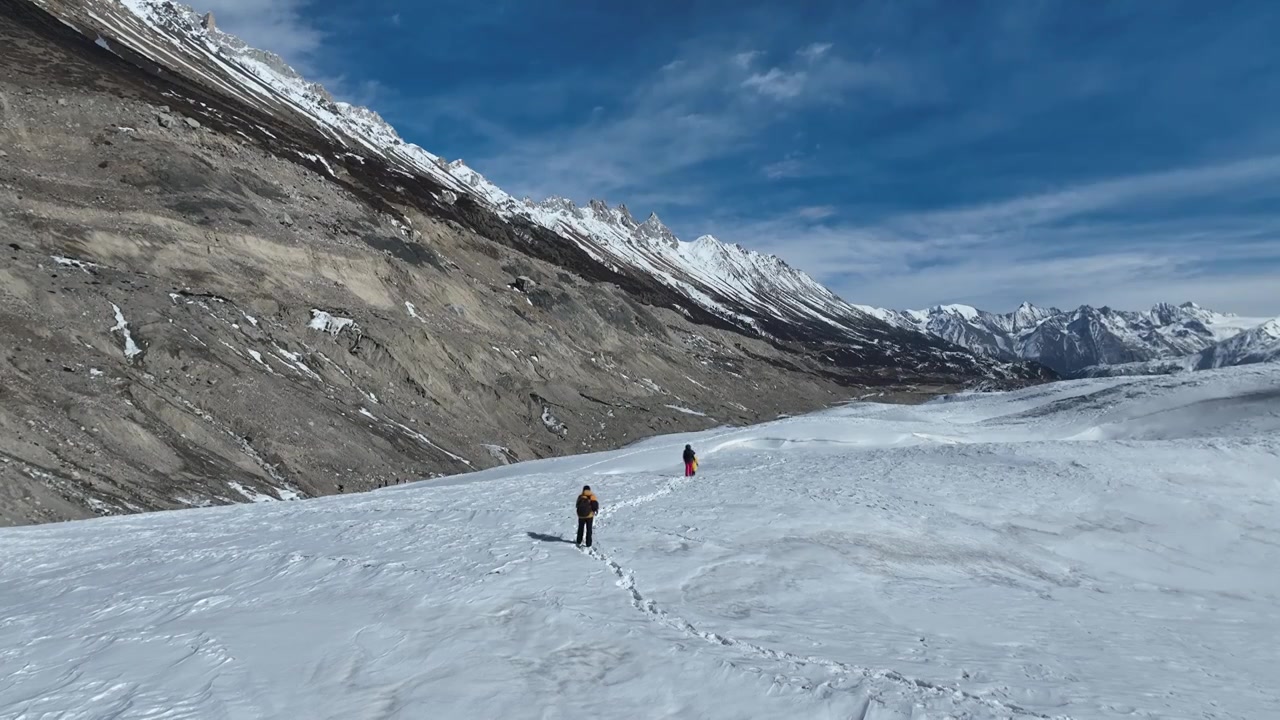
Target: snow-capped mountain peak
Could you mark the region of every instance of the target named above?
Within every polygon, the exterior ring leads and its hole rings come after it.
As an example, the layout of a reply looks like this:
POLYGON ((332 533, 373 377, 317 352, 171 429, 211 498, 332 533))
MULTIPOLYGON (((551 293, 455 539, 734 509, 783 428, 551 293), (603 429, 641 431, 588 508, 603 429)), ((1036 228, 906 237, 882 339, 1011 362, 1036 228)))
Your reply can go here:
POLYGON ((624 227, 632 228, 632 229, 636 228, 638 224, 624 203, 620 203, 616 212, 618 218, 624 227))
POLYGON ((936 306, 932 309, 937 312, 948 313, 970 320, 976 319, 980 313, 976 308, 967 305, 957 304, 942 305, 936 306))
POLYGON ((609 226, 629 233, 637 228, 637 224, 626 205, 620 205, 616 208, 610 206, 606 201, 599 199, 590 199, 587 207, 594 219, 609 226))
MULTIPOLYGON (((558 196, 550 196, 539 203, 535 206, 544 211, 570 214, 578 218, 582 218, 582 210, 575 204, 570 199, 558 196)), ((532 205, 531 201, 526 201, 526 205, 532 205)))
POLYGON ((1160 303, 1153 306, 1150 312, 1152 319, 1159 324, 1168 325, 1184 319, 1196 319, 1211 324, 1216 313, 1204 310, 1194 303, 1187 302, 1182 304, 1160 303))
POLYGON ((1057 311, 1042 309, 1029 302, 1023 302, 1011 316, 1010 330, 1015 331, 1029 330, 1038 326, 1045 320, 1054 315, 1057 311))
POLYGON ((678 241, 670 229, 661 221, 656 213, 651 213, 644 223, 640 224, 636 229, 637 235, 652 241, 661 243, 673 249, 677 247, 678 241))

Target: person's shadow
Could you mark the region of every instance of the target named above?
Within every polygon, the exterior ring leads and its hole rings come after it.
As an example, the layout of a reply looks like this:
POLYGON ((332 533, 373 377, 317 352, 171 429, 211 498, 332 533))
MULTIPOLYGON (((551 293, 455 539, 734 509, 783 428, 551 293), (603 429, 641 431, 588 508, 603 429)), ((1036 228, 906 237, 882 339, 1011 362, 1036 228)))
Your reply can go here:
POLYGON ((528 532, 527 534, 531 539, 543 542, 551 542, 572 543, 572 541, 556 535, 551 535, 533 532, 528 532))

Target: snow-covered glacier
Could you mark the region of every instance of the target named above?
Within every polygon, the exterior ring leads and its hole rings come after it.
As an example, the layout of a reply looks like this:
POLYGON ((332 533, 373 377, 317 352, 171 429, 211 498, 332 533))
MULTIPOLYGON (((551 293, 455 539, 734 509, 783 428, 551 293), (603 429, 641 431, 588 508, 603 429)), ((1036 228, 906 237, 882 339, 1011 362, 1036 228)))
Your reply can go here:
POLYGON ((0 716, 8 718, 450 718, 454 717, 639 718, 1279 718, 1280 598, 1280 365, 1259 365, 1168 377, 1088 379, 1008 393, 955 395, 918 407, 858 403, 759 426, 653 439, 620 451, 529 463, 361 495, 107 519, 0 531, 0 716), (596 489, 603 506, 592 551, 573 546, 573 498, 584 483, 596 489), (697 478, 681 477, 679 455, 686 441, 701 454, 697 478))

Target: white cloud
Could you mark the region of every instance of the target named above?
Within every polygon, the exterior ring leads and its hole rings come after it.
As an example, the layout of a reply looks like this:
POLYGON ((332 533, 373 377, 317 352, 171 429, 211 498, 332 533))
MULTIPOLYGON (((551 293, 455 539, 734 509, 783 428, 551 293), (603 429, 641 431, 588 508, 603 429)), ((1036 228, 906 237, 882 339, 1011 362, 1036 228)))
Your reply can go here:
POLYGON ((1195 220, 1127 220, 1124 212, 1155 204, 1187 207, 1222 193, 1271 197, 1280 189, 1280 157, 1262 157, 1244 161, 1125 177, 980 206, 891 217, 872 226, 813 224, 815 210, 803 209, 763 222, 728 223, 704 229, 722 238, 780 256, 823 281, 851 302, 903 308, 959 301, 996 310, 1009 310, 1024 299, 1043 305, 1109 304, 1124 308, 1146 307, 1156 302, 1193 300, 1217 309, 1264 317, 1280 312, 1280 215, 1242 219, 1201 214, 1195 220))
POLYGON ((354 80, 345 75, 335 76, 336 77, 316 76, 309 79, 322 85, 336 98, 354 105, 368 107, 375 105, 390 94, 394 94, 393 90, 376 80, 354 80))
POLYGON ((915 225, 920 232, 945 232, 948 227, 1015 227, 1043 224, 1087 213, 1145 202, 1211 196, 1236 186, 1252 186, 1259 182, 1280 180, 1280 154, 1229 163, 1130 176, 954 211, 942 211, 919 216, 908 226, 915 225))
POLYGON ((836 208, 827 204, 822 206, 815 206, 803 207, 795 211, 796 215, 804 219, 812 221, 817 221, 829 218, 837 214, 836 208))
MULTIPOLYGON (((485 133, 500 148, 487 157, 468 157, 468 163, 517 196, 542 197, 555 194, 582 200, 591 197, 614 197, 638 206, 637 196, 688 206, 710 199, 704 188, 689 186, 679 175, 687 169, 744 149, 775 121, 802 110, 808 102, 837 102, 855 93, 889 86, 880 80, 891 71, 846 61, 832 54, 830 47, 812 46, 793 53, 794 66, 753 69, 762 54, 758 51, 732 52, 699 47, 693 53, 670 61, 633 85, 630 94, 610 103, 608 115, 591 112, 591 106, 582 108, 578 124, 531 137, 491 124, 476 106, 513 103, 522 96, 538 103, 547 97, 570 96, 554 88, 523 86, 479 89, 473 96, 430 99, 422 104, 422 113, 449 122, 465 122, 469 128, 485 133), (776 105, 771 112, 760 112, 761 101, 776 105), (800 63, 811 54, 814 61, 800 63)), ((768 177, 778 178, 805 174, 811 170, 797 158, 788 158, 761 169, 768 177)), ((579 88, 582 78, 565 78, 579 88)))
POLYGON ((796 52, 799 61, 754 72, 743 80, 742 87, 779 102, 821 104, 838 104, 857 91, 876 90, 906 95, 912 92, 911 80, 902 69, 888 64, 855 62, 830 54, 831 43, 813 44, 796 52))
POLYGON ((762 169, 763 174, 770 179, 776 180, 780 179, 804 177, 807 173, 807 168, 805 164, 798 159, 792 158, 787 158, 782 160, 767 164, 762 169))
POLYGON ((807 75, 804 71, 794 72, 787 72, 775 67, 764 73, 755 73, 743 81, 742 85, 764 95, 779 99, 788 99, 796 97, 804 91, 807 75))
POLYGON ((1196 270, 1207 260, 1206 256, 1182 247, 1173 253, 1111 252, 1057 259, 1012 258, 1002 262, 988 255, 979 260, 929 267, 909 272, 841 281, 835 290, 853 298, 861 295, 876 298, 876 304, 900 307, 921 307, 950 302, 960 302, 998 311, 1008 311, 1024 300, 1040 305, 1072 308, 1082 304, 1107 305, 1122 309, 1145 309, 1159 302, 1193 301, 1216 310, 1266 318, 1280 314, 1280 301, 1275 290, 1280 278, 1280 272, 1242 271, 1207 273, 1196 270))
POLYGON ((831 43, 814 43, 798 51, 797 54, 812 62, 817 60, 823 56, 833 47, 831 43))
MULTIPOLYGON (((386 95, 388 88, 378 81, 352 78, 347 75, 326 76, 318 65, 326 36, 309 18, 306 11, 307 0, 201 0, 201 9, 214 13, 219 29, 238 37, 253 47, 278 54, 309 80, 322 84, 338 99, 357 105, 370 105, 386 95)), ((399 25, 401 21, 400 12, 389 17, 392 23, 399 25)))
POLYGON ((324 33, 307 19, 305 11, 306 0, 200 0, 200 11, 214 11, 219 29, 237 36, 252 46, 276 53, 303 72, 314 70, 313 62, 324 41, 324 33))

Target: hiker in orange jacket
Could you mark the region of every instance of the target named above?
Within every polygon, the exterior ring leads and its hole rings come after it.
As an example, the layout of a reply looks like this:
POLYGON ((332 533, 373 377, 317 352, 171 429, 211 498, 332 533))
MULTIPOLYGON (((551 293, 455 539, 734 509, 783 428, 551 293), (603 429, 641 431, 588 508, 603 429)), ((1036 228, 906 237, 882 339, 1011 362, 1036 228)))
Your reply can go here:
POLYGON ((598 499, 591 489, 589 485, 585 485, 576 502, 576 508, 578 519, 578 526, 576 543, 580 548, 583 544, 585 531, 585 544, 588 548, 592 546, 592 535, 594 518, 599 510, 598 499))

